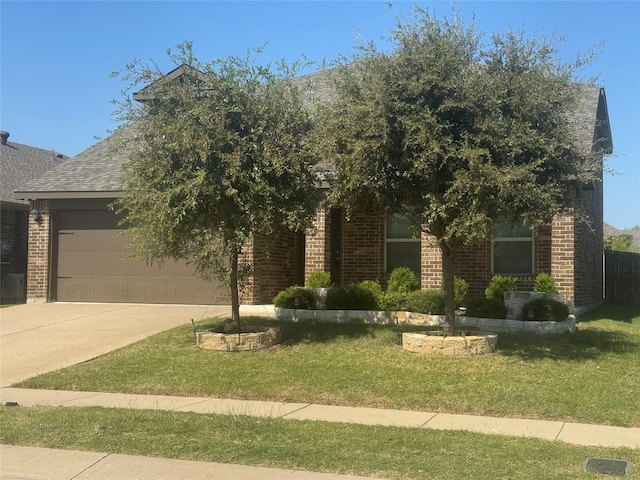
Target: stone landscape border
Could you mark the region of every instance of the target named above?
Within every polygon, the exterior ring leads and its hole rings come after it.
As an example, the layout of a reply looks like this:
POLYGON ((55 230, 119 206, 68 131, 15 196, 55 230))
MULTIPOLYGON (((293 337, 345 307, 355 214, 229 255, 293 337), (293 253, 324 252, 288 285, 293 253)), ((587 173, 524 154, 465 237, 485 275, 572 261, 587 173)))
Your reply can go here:
POLYGON ((280 329, 277 327, 246 327, 247 331, 240 333, 224 333, 214 330, 196 331, 196 346, 203 349, 222 351, 254 351, 274 346, 280 342, 280 329))
MULTIPOLYGON (((276 319, 287 321, 311 321, 345 323, 386 324, 400 324, 421 325, 435 327, 441 327, 445 322, 444 315, 431 315, 400 311, 396 312, 357 310, 316 310, 275 308, 276 319)), ((570 315, 564 322, 544 322, 470 317, 461 315, 457 319, 460 327, 471 327, 476 330, 488 333, 508 333, 526 332, 540 335, 553 334, 572 333, 576 331, 576 319, 574 315, 570 315)))
POLYGON ((462 356, 479 355, 494 352, 497 344, 498 335, 494 334, 471 335, 465 336, 456 335, 452 336, 440 335, 429 333, 412 332, 414 333, 402 333, 402 349, 418 354, 429 355, 462 356))

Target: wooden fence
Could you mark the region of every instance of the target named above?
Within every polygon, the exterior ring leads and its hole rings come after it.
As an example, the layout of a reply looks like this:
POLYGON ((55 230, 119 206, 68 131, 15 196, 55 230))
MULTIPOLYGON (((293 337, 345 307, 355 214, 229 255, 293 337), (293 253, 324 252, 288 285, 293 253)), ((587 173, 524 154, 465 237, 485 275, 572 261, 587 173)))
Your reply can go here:
POLYGON ((640 253, 622 252, 607 250, 605 254, 605 298, 607 302, 627 305, 640 305, 640 253))

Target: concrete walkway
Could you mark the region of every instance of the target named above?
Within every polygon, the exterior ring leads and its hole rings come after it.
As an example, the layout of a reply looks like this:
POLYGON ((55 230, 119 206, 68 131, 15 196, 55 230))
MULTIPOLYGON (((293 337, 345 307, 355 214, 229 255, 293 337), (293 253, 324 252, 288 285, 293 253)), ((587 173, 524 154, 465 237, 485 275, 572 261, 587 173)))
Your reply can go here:
POLYGON ((298 471, 184 460, 170 460, 159 458, 92 452, 0 445, 0 479, 7 480, 165 480, 195 480, 204 479, 227 480, 366 480, 365 477, 298 471))
MULTIPOLYGON (((18 408, 40 405, 63 406, 97 406, 111 408, 145 409, 218 414, 246 415, 264 417, 445 430, 464 430, 478 433, 528 437, 588 446, 640 448, 640 428, 626 428, 562 422, 503 418, 382 409, 333 406, 299 403, 285 403, 224 399, 66 391, 2 388, 0 392, 0 403, 18 408)), ((251 479, 256 480, 362 480, 364 477, 191 461, 91 452, 70 451, 42 448, 0 445, 0 479, 94 480, 133 479, 180 480, 206 479, 227 480, 251 479)))
MULTIPOLYGON (((0 310, 0 332, 1 376, 0 403, 18 408, 39 405, 62 406, 92 406, 238 415, 444 430, 464 430, 478 433, 529 437, 587 446, 640 448, 640 428, 626 428, 562 422, 503 418, 383 409, 331 406, 302 403, 283 403, 204 398, 9 388, 10 384, 38 374, 90 359, 168 328, 203 318, 228 315, 228 307, 96 304, 31 304, 0 310)), ((0 479, 92 480, 153 478, 160 480, 200 479, 213 478, 220 480, 252 479, 261 480, 356 480, 360 477, 167 459, 4 445, 0 445, 0 479)), ((269 306, 245 307, 244 314, 273 314, 269 306)))
POLYGON ((372 408, 333 406, 304 403, 288 403, 226 399, 147 395, 92 392, 2 388, 0 392, 0 403, 5 404, 12 402, 24 407, 40 405, 61 406, 95 406, 111 408, 145 409, 229 415, 246 415, 250 416, 372 425, 445 430, 464 430, 477 433, 529 437, 586 446, 640 448, 640 428, 627 428, 556 421, 505 418, 372 408))

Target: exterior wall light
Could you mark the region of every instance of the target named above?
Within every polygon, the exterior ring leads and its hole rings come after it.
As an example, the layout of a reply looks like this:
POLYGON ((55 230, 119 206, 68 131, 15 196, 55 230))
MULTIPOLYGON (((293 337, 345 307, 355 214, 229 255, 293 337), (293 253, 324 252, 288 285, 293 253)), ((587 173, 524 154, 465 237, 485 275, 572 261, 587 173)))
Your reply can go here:
POLYGON ((41 213, 37 208, 32 208, 34 209, 31 209, 29 214, 33 221, 34 221, 39 224, 41 223, 43 219, 41 213))

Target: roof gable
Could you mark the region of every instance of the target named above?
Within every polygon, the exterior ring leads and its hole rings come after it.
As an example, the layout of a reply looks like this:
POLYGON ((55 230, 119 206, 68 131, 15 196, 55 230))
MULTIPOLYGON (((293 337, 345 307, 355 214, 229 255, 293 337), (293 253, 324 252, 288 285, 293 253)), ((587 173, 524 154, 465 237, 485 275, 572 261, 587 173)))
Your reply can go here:
POLYGON ((133 93, 132 98, 137 101, 147 101, 156 98, 156 92, 164 85, 174 82, 180 82, 197 84, 198 83, 208 83, 208 77, 202 72, 191 66, 186 64, 183 64, 145 87, 138 92, 133 93))
POLYGON ((612 136, 609 121, 605 92, 604 88, 595 85, 583 84, 576 84, 579 91, 578 103, 572 118, 571 123, 578 146, 587 152, 610 154, 613 149, 612 136))

